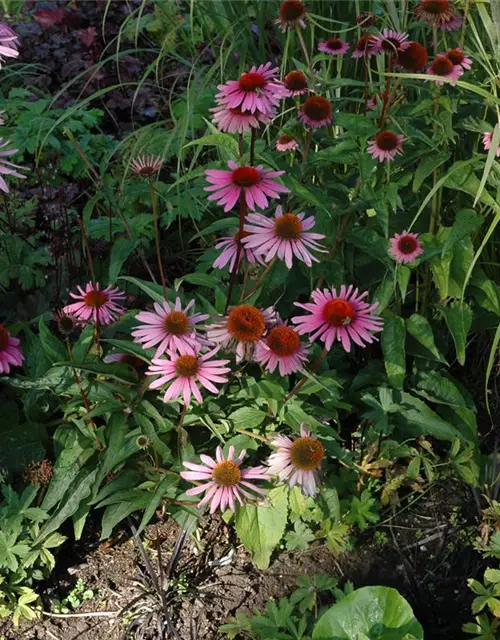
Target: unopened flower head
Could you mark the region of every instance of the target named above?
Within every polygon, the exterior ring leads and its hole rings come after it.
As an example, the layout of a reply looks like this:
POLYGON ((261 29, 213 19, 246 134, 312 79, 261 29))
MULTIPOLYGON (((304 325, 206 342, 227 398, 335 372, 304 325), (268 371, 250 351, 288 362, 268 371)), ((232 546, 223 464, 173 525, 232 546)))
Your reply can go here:
POLYGON ((20 339, 13 337, 4 325, 0 324, 0 374, 9 374, 11 366, 21 366, 25 358, 20 345, 20 339))
POLYGON ((422 244, 418 238, 418 234, 404 231, 400 234, 396 233, 394 237, 390 239, 390 245, 389 252, 396 261, 401 264, 413 264, 417 258, 424 253, 422 244))
POLYGON ((305 495, 312 496, 316 494, 321 466, 325 456, 325 450, 322 444, 316 436, 312 434, 307 426, 302 423, 299 437, 291 438, 287 436, 279 435, 270 443, 277 449, 268 459, 268 471, 271 476, 278 475, 281 480, 287 482, 291 487, 299 485, 305 495))
POLYGON ((296 214, 292 212, 284 213, 282 207, 277 206, 274 219, 258 214, 249 214, 246 219, 245 230, 248 234, 243 240, 245 247, 252 250, 256 255, 262 255, 265 261, 269 262, 275 257, 286 262, 286 267, 291 268, 294 257, 310 267, 313 261, 318 262, 318 260, 311 251, 325 252, 324 248, 317 241, 325 238, 323 234, 316 233, 311 231, 315 224, 315 216, 306 217, 304 212, 296 214))
POLYGON ((241 197, 245 198, 246 205, 253 211, 257 207, 264 209, 269 205, 268 198, 279 198, 281 193, 288 193, 289 189, 278 182, 276 178, 284 174, 284 171, 275 171, 265 168, 261 165, 255 166, 239 166, 233 161, 228 161, 230 171, 210 169, 205 171, 205 176, 210 185, 204 190, 211 193, 207 200, 214 200, 224 207, 225 212, 231 211, 241 197))
POLYGON ((92 323, 96 325, 107 325, 113 323, 121 315, 125 313, 125 309, 118 303, 126 299, 126 294, 111 285, 101 291, 99 283, 94 284, 90 281, 83 290, 81 286, 77 286, 78 294, 70 292, 69 295, 78 302, 63 307, 64 314, 72 315, 82 324, 92 323))
POLYGON ((295 303, 295 305, 307 311, 308 315, 297 316, 292 318, 292 322, 297 325, 298 334, 310 334, 310 341, 319 339, 324 343, 326 349, 330 350, 335 341, 339 341, 346 351, 350 351, 352 342, 361 347, 376 341, 376 337, 371 333, 383 330, 383 320, 373 313, 379 304, 370 304, 364 301, 367 292, 360 294, 358 289, 351 286, 342 285, 338 293, 336 289, 314 290, 311 295, 313 301, 309 303, 295 303))
POLYGON ((215 513, 219 508, 223 512, 228 508, 235 512, 237 502, 242 505, 248 500, 254 500, 266 494, 254 481, 266 480, 270 477, 263 466, 242 468, 242 463, 247 451, 243 451, 235 458, 235 446, 230 446, 226 458, 221 447, 217 447, 215 459, 206 455, 200 455, 200 459, 203 464, 198 464, 185 461, 183 465, 187 470, 180 473, 182 478, 191 482, 201 482, 202 484, 186 491, 188 495, 193 496, 205 493, 203 499, 198 503, 198 507, 210 503, 210 513, 215 513))

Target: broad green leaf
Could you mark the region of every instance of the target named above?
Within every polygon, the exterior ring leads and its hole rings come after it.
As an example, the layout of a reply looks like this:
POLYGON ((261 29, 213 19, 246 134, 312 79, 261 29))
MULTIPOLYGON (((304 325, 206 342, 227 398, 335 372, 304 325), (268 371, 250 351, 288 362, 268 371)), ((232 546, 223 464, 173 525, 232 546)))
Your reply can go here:
POLYGON ((409 334, 422 345, 439 361, 446 364, 446 361, 437 348, 435 344, 433 331, 431 325, 425 317, 416 313, 406 320, 406 326, 409 334))
MULTIPOLYGON (((128 276, 122 276, 117 279, 120 280, 124 280, 136 286, 149 296, 153 300, 161 304, 164 300, 163 290, 161 285, 156 284, 144 281, 140 279, 134 277, 128 276)), ((169 292, 175 294, 175 293, 176 292, 169 292)))
POLYGON ((190 242, 192 242, 199 238, 216 232, 217 231, 224 230, 230 228, 238 228, 239 223, 239 219, 236 217, 227 217, 217 220, 200 231, 198 233, 191 237, 190 242))
POLYGON ((166 474, 161 481, 155 490, 145 510, 139 527, 137 532, 140 534, 150 521, 161 502, 168 489, 178 482, 176 475, 170 474, 166 474))
POLYGON ((398 265, 397 270, 397 280, 401 295, 402 302, 404 302, 406 297, 409 282, 411 275, 411 269, 403 265, 398 265))
POLYGON ((128 238, 120 237, 114 241, 111 253, 110 260, 108 278, 109 283, 114 283, 118 276, 124 263, 135 249, 137 242, 128 238))
POLYGON ((393 640, 408 640, 411 636, 416 640, 423 640, 424 636, 422 627, 417 620, 408 602, 394 589, 381 586, 372 586, 359 589, 344 597, 327 611, 315 625, 312 636, 313 640, 357 640, 364 635, 368 639, 393 640))
POLYGON ((385 320, 384 327, 381 337, 381 342, 385 365, 386 372, 391 386, 397 389, 402 389, 406 371, 405 339, 406 333, 404 319, 398 316, 392 316, 385 320))
POLYGON ((234 424, 236 428, 250 428, 259 426, 265 419, 267 414, 263 411, 252 407, 242 407, 231 413, 228 417, 234 424))
POLYGON ((184 145, 184 149, 193 146, 215 146, 220 147, 230 152, 231 156, 235 159, 239 156, 238 141, 230 135, 225 133, 211 133, 213 134, 208 134, 190 142, 184 145))
POLYGON ((129 515, 137 511, 141 511, 146 509, 151 499, 151 493, 144 491, 136 490, 133 496, 128 500, 112 504, 107 506, 103 515, 102 522, 101 540, 108 538, 111 534, 114 527, 129 515))
POLYGON ((388 253, 386 242, 383 237, 378 234, 374 229, 370 229, 366 227, 354 227, 347 236, 346 240, 373 258, 388 266, 393 266, 388 253))
POLYGON ((161 456, 161 458, 164 463, 171 462, 172 456, 170 449, 159 437, 150 419, 144 415, 138 412, 134 414, 135 421, 141 428, 144 434, 148 437, 157 453, 161 456))
POLYGON ((192 273, 181 277, 175 280, 174 286, 176 291, 179 290, 183 282, 187 282, 190 284, 207 287, 213 289, 217 287, 220 282, 220 278, 214 275, 201 273, 192 273))
POLYGON ((457 407, 465 406, 466 402, 457 385, 449 378, 436 371, 428 371, 426 372, 419 372, 415 389, 415 392, 432 402, 457 407))
POLYGON ((466 358, 466 339, 472 323, 472 309, 466 302, 454 302, 447 306, 443 311, 444 316, 449 330, 454 342, 458 362, 463 366, 466 358))
POLYGON ((348 133, 352 133, 358 136, 369 136, 377 133, 378 128, 376 121, 366 117, 366 115, 346 113, 335 113, 335 125, 345 128, 348 133))
POLYGON ((442 250, 442 255, 449 251, 455 244, 464 238, 468 237, 474 231, 480 227, 483 222, 483 217, 479 215, 472 209, 463 209, 458 212, 456 216, 448 236, 444 243, 442 250))
POLYGON ((41 316, 39 323, 39 337, 44 351, 51 363, 64 361, 68 359, 68 355, 65 347, 63 343, 49 331, 42 317, 41 316))
POLYGON ((413 192, 417 193, 428 176, 432 174, 434 170, 438 168, 446 162, 447 162, 450 156, 448 152, 431 153, 424 157, 419 163, 416 170, 413 185, 413 192))
POLYGON ((286 527, 288 506, 288 488, 285 484, 268 491, 266 502, 256 505, 248 504, 238 509, 235 520, 236 532, 247 550, 251 553, 255 564, 260 569, 266 569, 269 565, 271 555, 283 536, 286 527))
POLYGON ((394 414, 393 418, 403 432, 414 437, 418 437, 424 435, 430 435, 441 440, 452 440, 458 437, 465 438, 469 435, 462 434, 453 424, 444 420, 436 413, 429 408, 426 403, 411 395, 403 392, 401 395, 401 401, 398 413, 394 414))

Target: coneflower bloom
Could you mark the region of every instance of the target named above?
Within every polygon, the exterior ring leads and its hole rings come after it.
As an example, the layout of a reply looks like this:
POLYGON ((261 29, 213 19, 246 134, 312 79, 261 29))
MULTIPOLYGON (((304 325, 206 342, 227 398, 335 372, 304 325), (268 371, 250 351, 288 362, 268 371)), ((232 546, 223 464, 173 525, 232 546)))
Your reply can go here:
POLYGON ((462 21, 462 17, 458 14, 450 0, 420 0, 414 11, 416 18, 424 21, 430 26, 436 26, 442 30, 454 30, 460 28, 462 21))
POLYGON ((367 109, 373 110, 377 110, 379 104, 383 104, 384 100, 384 94, 382 93, 378 93, 374 94, 367 100, 366 105, 367 109))
POLYGON ((308 82, 306 76, 302 71, 298 70, 293 70, 285 76, 283 81, 285 89, 284 97, 293 97, 305 94, 309 92, 308 82))
POLYGON ((4 23, 0 23, 0 62, 2 56, 13 58, 17 58, 19 54, 18 50, 19 46, 19 40, 17 35, 13 29, 8 25, 4 23))
POLYGON ((154 312, 143 311, 138 314, 136 319, 143 324, 133 330, 132 334, 135 343, 141 343, 144 349, 157 346, 155 357, 158 358, 167 351, 176 351, 182 354, 195 352, 199 349, 200 339, 196 333, 196 324, 208 319, 209 315, 200 313, 192 313, 195 301, 191 300, 183 310, 180 298, 176 298, 175 304, 171 305, 168 301, 164 300, 161 304, 157 302, 154 303, 154 312))
POLYGON ((437 56, 427 70, 427 74, 441 77, 433 80, 437 85, 442 85, 445 83, 445 79, 449 80, 451 85, 455 85, 457 80, 463 75, 464 71, 461 65, 457 64, 455 65, 445 54, 437 56))
POLYGON ((260 124, 269 124, 271 121, 270 115, 261 114, 258 110, 253 112, 248 111, 244 111, 240 108, 228 108, 225 106, 219 106, 210 110, 213 114, 212 119, 214 123, 220 131, 239 134, 247 132, 253 129, 259 128, 260 124))
POLYGON ((378 159, 380 161, 378 162, 391 161, 399 154, 403 154, 403 143, 406 138, 402 135, 393 133, 393 132, 384 130, 378 133, 373 140, 368 141, 367 151, 374 159, 378 159))
POLYGON ((254 359, 267 369, 271 374, 277 367, 281 376, 289 375, 302 369, 304 364, 308 358, 308 348, 300 343, 300 338, 297 332, 294 328, 281 324, 270 329, 266 337, 262 340, 258 342, 255 348, 254 359))
POLYGON ((70 335, 78 328, 80 324, 78 320, 74 315, 70 314, 66 314, 63 309, 59 309, 53 313, 53 320, 56 322, 58 330, 62 335, 66 337, 70 335))
POLYGON ((305 495, 312 496, 316 494, 321 465, 325 456, 325 449, 317 437, 310 432, 306 425, 302 424, 300 430, 300 437, 291 438, 287 436, 279 435, 270 443, 278 450, 271 454, 267 462, 269 476, 278 475, 281 480, 286 482, 291 486, 300 485, 305 495))
POLYGON ((389 54, 396 55, 400 52, 406 50, 410 45, 408 34, 388 29, 384 29, 382 33, 374 37, 374 47, 380 52, 384 52, 389 54))
POLYGON ((230 81, 218 87, 219 92, 216 96, 217 104, 233 109, 238 108, 253 113, 257 111, 262 115, 272 117, 278 104, 284 95, 284 87, 282 82, 277 79, 278 67, 272 67, 272 62, 268 62, 264 65, 253 66, 250 71, 242 74, 239 79, 230 81))
POLYGON ((394 237, 390 239, 390 245, 389 252, 396 261, 401 264, 412 264, 418 257, 424 253, 422 244, 418 238, 418 234, 404 231, 400 234, 396 233, 394 237))
POLYGON ((361 347, 378 339, 369 332, 377 332, 383 329, 383 319, 373 314, 379 303, 371 305, 363 300, 367 296, 367 292, 360 294, 356 287, 342 285, 338 294, 336 289, 314 290, 311 295, 313 303, 295 303, 295 305, 308 311, 310 315, 297 316, 292 318, 292 322, 297 325, 297 332, 302 335, 309 333, 311 341, 319 339, 324 343, 326 349, 330 350, 335 340, 342 343, 343 348, 349 353, 351 346, 351 341, 361 347))
MULTIPOLYGON (((493 139, 493 132, 487 132, 485 133, 484 133, 482 138, 484 149, 488 151, 492 148, 491 147, 493 139)), ((500 145, 499 145, 496 151, 496 157, 500 156, 500 145)))
POLYGON ((20 339, 13 337, 4 325, 0 324, 0 374, 9 374, 11 366, 21 366, 25 358, 20 347, 20 339))
POLYGON ((427 63, 428 57, 427 49, 419 43, 411 40, 407 48, 398 52, 397 61, 397 65, 403 68, 404 70, 412 72, 417 72, 423 69, 427 63))
POLYGON ((321 96, 313 96, 308 98, 305 101, 299 114, 300 122, 305 126, 311 128, 318 128, 332 124, 332 105, 329 100, 321 96))
POLYGON ((87 323, 91 322, 96 325, 107 325, 112 323, 121 315, 125 313, 125 309, 117 303, 122 301, 126 298, 126 294, 117 288, 113 288, 110 284, 106 289, 101 290, 98 282, 94 287, 93 282, 88 282, 84 290, 79 286, 77 286, 78 294, 69 293, 70 296, 79 302, 68 305, 63 308, 64 313, 75 316, 78 321, 82 323, 87 323))
POLYGON ((343 55, 347 52, 350 47, 349 43, 343 41, 339 38, 336 37, 325 41, 320 42, 318 45, 318 50, 324 53, 331 55, 343 55))
POLYGON ((361 58, 366 56, 370 57, 376 55, 380 52, 380 47, 374 35, 363 35, 357 42, 354 49, 352 53, 352 58, 361 58))
POLYGON ((256 344, 265 336, 267 332, 276 322, 277 317, 272 307, 262 310, 250 305, 242 304, 232 308, 229 313, 207 329, 207 336, 209 340, 227 349, 233 349, 236 353, 236 361, 249 360, 253 355, 256 344))
POLYGON ((9 141, 4 141, 0 136, 0 190, 7 194, 9 191, 8 187, 2 175, 10 175, 18 178, 25 179, 25 176, 15 170, 20 169, 26 170, 26 168, 15 164, 5 159, 6 158, 13 155, 18 152, 18 149, 9 149, 8 147, 9 141))
POLYGON ((229 446, 227 458, 225 458, 221 447, 217 447, 215 460, 208 455, 200 455, 200 459, 203 464, 196 464, 189 462, 182 462, 189 471, 181 471, 180 476, 184 479, 192 482, 200 481, 204 483, 186 491, 187 495, 193 496, 205 493, 203 498, 198 504, 198 508, 208 503, 212 514, 219 508, 223 513, 228 507, 235 512, 236 501, 242 506, 245 498, 253 500, 266 494, 263 490, 250 481, 261 480, 267 480, 269 476, 266 469, 262 466, 256 467, 240 468, 247 451, 243 449, 236 459, 234 446, 229 446))
POLYGON ((472 65, 472 59, 469 57, 464 55, 460 48, 453 49, 449 49, 446 54, 447 58, 455 65, 460 65, 464 71, 466 70, 470 70, 472 65))
POLYGON ((165 403, 181 397, 185 405, 190 405, 192 394, 198 402, 202 403, 202 396, 197 384, 199 384, 212 393, 218 395, 219 391, 214 383, 221 384, 228 382, 226 374, 231 370, 226 366, 230 360, 210 360, 218 352, 217 348, 202 355, 186 354, 178 354, 174 352, 167 352, 168 358, 153 358, 152 363, 146 372, 147 376, 161 376, 150 384, 151 390, 170 384, 163 397, 165 403))
POLYGON ((365 29, 374 25, 376 21, 376 15, 371 12, 362 12, 356 18, 356 23, 365 29))
POLYGON ((163 160, 161 157, 154 155, 140 155, 131 162, 130 169, 137 177, 148 178, 153 176, 159 172, 163 164, 163 160))
MULTIPOLYGON (((261 258, 255 255, 253 251, 243 246, 239 247, 239 241, 240 235, 238 231, 235 235, 222 238, 216 243, 215 248, 221 250, 221 252, 213 264, 213 268, 222 269, 227 265, 229 265, 229 272, 233 271, 236 265, 236 261, 239 253, 238 269, 243 259, 246 259, 250 264, 254 264, 257 262, 262 262, 261 258)), ((243 231, 242 237, 244 238, 249 235, 247 232, 243 231)))
POLYGON ((291 135, 285 133, 280 136, 276 143, 276 150, 282 152, 296 150, 300 147, 297 142, 291 135))
POLYGON ((270 262, 275 256, 284 261, 289 270, 292 266, 294 256, 310 267, 313 261, 318 262, 317 258, 312 254, 310 250, 322 252, 326 250, 316 241, 323 239, 325 235, 309 231, 315 226, 315 216, 305 217, 305 213, 283 213, 282 206, 277 206, 274 220, 257 213, 247 215, 246 219, 245 230, 248 234, 243 240, 244 246, 258 255, 262 255, 265 261, 270 262))
POLYGON ((304 3, 299 0, 286 0, 281 3, 279 11, 279 18, 275 20, 276 24, 279 24, 282 32, 285 32, 288 28, 293 29, 297 27, 306 28, 306 15, 308 10, 305 6, 304 3))
POLYGON ((281 193, 288 193, 290 190, 275 180, 285 172, 283 171, 274 171, 270 169, 266 169, 261 165, 256 167, 250 166, 238 166, 233 160, 227 163, 231 171, 209 169, 205 171, 206 180, 212 185, 204 188, 206 192, 213 192, 207 199, 217 201, 227 213, 233 208, 242 195, 245 199, 246 203, 251 210, 255 210, 256 206, 263 209, 268 207, 268 198, 279 198, 281 193))

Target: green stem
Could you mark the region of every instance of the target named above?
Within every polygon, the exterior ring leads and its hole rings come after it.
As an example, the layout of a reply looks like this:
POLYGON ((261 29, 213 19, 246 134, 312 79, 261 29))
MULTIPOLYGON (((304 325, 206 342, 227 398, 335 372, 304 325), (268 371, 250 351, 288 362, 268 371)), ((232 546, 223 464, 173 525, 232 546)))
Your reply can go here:
POLYGON ((298 26, 297 29, 297 33, 300 44, 305 57, 306 63, 308 67, 310 77, 312 78, 313 77, 313 73, 311 61, 310 57, 308 53, 307 49, 301 30, 300 26, 298 26))
POLYGON ((149 190, 153 216, 155 240, 157 259, 160 277, 162 285, 164 298, 167 299, 167 287, 162 263, 159 232, 158 213, 158 206, 157 195, 152 181, 149 181, 149 190))
MULTIPOLYGON (((305 384, 310 376, 304 375, 301 379, 295 386, 292 390, 285 398, 284 403, 288 402, 305 384)), ((322 362, 326 356, 328 352, 326 348, 324 348, 321 353, 318 357, 311 369, 311 374, 314 374, 319 368, 322 362)))

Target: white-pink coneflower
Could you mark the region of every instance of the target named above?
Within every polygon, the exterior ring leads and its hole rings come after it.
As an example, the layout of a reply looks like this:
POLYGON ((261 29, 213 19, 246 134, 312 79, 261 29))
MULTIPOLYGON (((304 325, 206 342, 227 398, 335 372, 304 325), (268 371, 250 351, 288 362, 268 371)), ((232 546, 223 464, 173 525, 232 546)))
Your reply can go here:
POLYGON ((403 154, 403 143, 405 139, 404 135, 396 134, 390 131, 382 131, 377 134, 373 140, 368 141, 367 151, 374 159, 378 159, 380 161, 378 162, 391 161, 399 154, 403 154))
POLYGON ((285 89, 284 96, 287 97, 294 97, 306 94, 310 91, 307 78, 303 72, 299 70, 293 70, 286 75, 283 81, 285 89))
POLYGON ((360 294, 356 287, 342 285, 338 293, 336 289, 314 290, 311 295, 313 303, 295 303, 295 305, 309 312, 309 315, 296 316, 292 318, 292 322, 297 325, 298 334, 310 334, 310 341, 319 339, 324 343, 326 349, 330 350, 335 341, 339 341, 345 350, 349 352, 351 348, 351 341, 362 348, 378 339, 370 333, 383 330, 383 321, 380 317, 373 314, 379 303, 371 304, 364 301, 367 292, 360 294))
POLYGON ((272 67, 272 62, 268 62, 264 65, 253 66, 250 71, 242 74, 238 80, 230 81, 218 87, 219 92, 216 96, 217 103, 228 108, 240 108, 245 111, 249 111, 253 113, 257 111, 262 115, 273 117, 277 106, 284 95, 284 87, 282 82, 277 79, 279 67, 272 67))
POLYGON ((271 373, 278 369, 281 376, 289 375, 302 369, 304 364, 308 359, 308 348, 300 342, 300 338, 297 332, 294 328, 282 324, 271 328, 264 339, 258 342, 255 348, 254 359, 267 369, 271 373))
MULTIPOLYGON (((493 131, 484 133, 482 138, 483 144, 485 150, 488 151, 492 148, 491 147, 493 139, 493 131)), ((500 145, 499 145, 496 151, 496 156, 500 156, 500 145)))
POLYGON ((250 305, 242 304, 232 308, 229 313, 207 328, 207 336, 209 340, 225 348, 236 351, 236 361, 249 360, 253 355, 256 344, 265 336, 267 332, 276 322, 277 317, 272 307, 262 310, 250 305))
POLYGON ((325 449, 317 437, 310 432, 306 425, 302 424, 300 430, 300 437, 291 438, 287 436, 279 435, 270 443, 278 450, 271 454, 267 462, 269 476, 278 475, 281 480, 286 482, 291 486, 300 485, 305 495, 312 496, 316 494, 321 465, 325 456, 325 449))
POLYGON ((382 33, 374 37, 374 42, 373 47, 380 52, 384 52, 390 55, 396 55, 410 47, 410 43, 408 34, 388 29, 384 29, 382 33))
POLYGON ((25 358, 20 347, 20 339, 13 337, 4 325, 0 324, 0 374, 9 374, 11 366, 21 366, 25 358))
POLYGON ((464 71, 466 70, 470 70, 472 65, 472 60, 469 56, 465 56, 460 48, 456 48, 447 50, 446 57, 455 65, 460 65, 464 71))
MULTIPOLYGON (((233 271, 236 265, 236 260, 238 259, 237 269, 244 258, 251 264, 255 264, 257 262, 262 263, 262 259, 254 254, 252 250, 246 248, 239 243, 240 235, 238 231, 235 235, 222 238, 216 243, 215 248, 221 250, 221 252, 213 264, 213 268, 222 269, 228 264, 229 272, 233 271)), ((248 233, 243 230, 242 238, 248 237, 248 233)))
POLYGON ((308 266, 312 266, 312 261, 318 262, 317 258, 312 254, 310 250, 324 252, 322 245, 317 242, 326 236, 311 231, 315 224, 315 216, 305 217, 305 213, 283 213, 282 206, 277 206, 274 219, 256 213, 247 215, 246 219, 245 230, 248 234, 243 240, 243 245, 258 255, 262 255, 266 262, 271 261, 275 256, 284 261, 290 270, 294 257, 303 262, 308 266))
POLYGON ((233 161, 228 161, 230 171, 210 169, 205 171, 206 180, 211 183, 209 187, 205 187, 205 191, 212 192, 207 199, 217 201, 227 213, 235 206, 241 196, 243 196, 249 209, 253 210, 257 207, 264 209, 269 205, 268 198, 279 198, 281 193, 288 193, 289 189, 275 179, 285 173, 284 171, 274 171, 270 169, 265 169, 261 164, 256 167, 250 166, 239 166, 233 161))
POLYGON ((226 459, 220 446, 216 448, 216 460, 206 455, 199 455, 203 464, 197 464, 185 461, 182 464, 189 470, 179 473, 182 478, 191 482, 201 481, 200 485, 188 490, 187 495, 193 496, 205 493, 203 499, 198 503, 198 507, 210 503, 210 513, 214 513, 219 508, 223 512, 228 508, 235 512, 236 502, 243 506, 245 499, 254 500, 266 493, 250 481, 267 480, 269 476, 266 469, 262 466, 256 467, 240 468, 246 454, 246 450, 241 451, 240 455, 235 458, 235 448, 230 445, 226 459))
POLYGON ((332 104, 328 99, 321 96, 310 96, 304 103, 299 114, 299 121, 305 126, 311 128, 318 128, 332 124, 332 104))
POLYGON ((138 177, 145 178, 150 178, 159 172, 163 164, 163 160, 160 156, 152 155, 140 155, 131 162, 130 167, 131 171, 138 177))
POLYGON ((343 55, 348 51, 350 47, 349 43, 346 42, 337 37, 324 41, 320 42, 318 45, 318 50, 326 54, 339 56, 343 55))
POLYGON ((199 384, 212 393, 217 395, 219 391, 215 384, 222 384, 228 381, 227 374, 231 370, 226 366, 230 360, 211 360, 219 349, 214 349, 202 355, 198 354, 180 354, 173 352, 167 352, 168 358, 154 358, 146 373, 147 376, 160 376, 150 384, 151 390, 170 384, 163 397, 165 403, 182 397, 185 405, 190 404, 192 394, 198 402, 202 403, 202 396, 197 384, 199 384))
POLYGON ((25 179, 25 176, 15 170, 17 169, 27 170, 26 168, 15 164, 5 159, 6 158, 11 156, 18 152, 18 149, 8 148, 9 141, 4 141, 0 136, 0 190, 7 194, 9 191, 8 187, 2 175, 10 175, 18 178, 25 179))
POLYGON ((193 313, 195 301, 191 300, 183 310, 180 298, 176 298, 174 306, 165 300, 161 303, 154 302, 154 312, 143 311, 138 314, 136 318, 142 324, 131 332, 135 342, 141 343, 145 349, 155 346, 158 347, 155 354, 156 358, 168 351, 176 351, 182 354, 195 352, 199 348, 200 340, 196 333, 196 324, 208 319, 209 315, 200 313, 193 313))
POLYGON ((299 147, 298 142, 290 135, 285 133, 280 136, 276 143, 276 150, 281 152, 297 150, 299 147))
POLYGON ((455 85, 457 80, 463 75, 464 70, 460 64, 455 64, 444 54, 436 56, 436 57, 428 68, 426 73, 433 76, 439 76, 431 79, 437 85, 443 85, 447 79, 451 85, 455 85))
POLYGON ((401 264, 412 264, 418 257, 424 253, 422 244, 418 238, 418 234, 404 231, 400 234, 395 234, 390 240, 390 245, 389 252, 396 261, 401 264))
POLYGON ((81 323, 92 323, 96 325, 107 325, 112 323, 121 315, 125 313, 125 309, 117 303, 125 300, 126 294, 118 289, 110 285, 105 289, 101 290, 98 282, 95 286, 92 282, 88 282, 84 290, 81 286, 77 286, 78 294, 69 293, 70 296, 78 302, 68 305, 63 308, 64 313, 72 315, 81 323))
POLYGON ((262 114, 258 111, 251 112, 249 111, 244 111, 240 108, 229 108, 225 106, 219 106, 210 110, 213 114, 212 119, 214 123, 220 131, 227 132, 235 134, 239 134, 247 132, 253 129, 259 128, 260 124, 269 124, 271 120, 270 116, 262 114))

